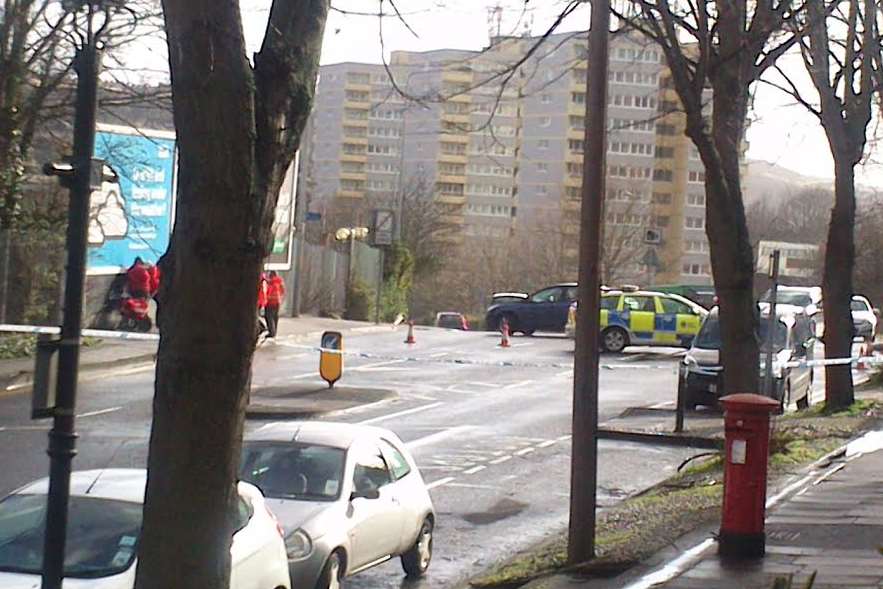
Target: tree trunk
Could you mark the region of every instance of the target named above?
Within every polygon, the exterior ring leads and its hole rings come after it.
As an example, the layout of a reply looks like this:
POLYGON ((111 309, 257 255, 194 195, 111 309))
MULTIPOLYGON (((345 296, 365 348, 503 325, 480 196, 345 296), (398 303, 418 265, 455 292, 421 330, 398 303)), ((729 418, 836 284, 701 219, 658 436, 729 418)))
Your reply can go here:
POLYGON ((255 213, 254 201, 265 196, 253 193, 255 140, 252 71, 245 55, 238 3, 203 0, 164 0, 179 157, 177 212, 171 245, 161 261, 163 278, 158 317, 161 328, 148 464, 149 471, 136 589, 212 589, 228 587, 237 472, 251 363, 255 344, 257 283, 264 252, 254 238, 260 219, 255 213))
MULTIPOLYGON (((833 150, 835 158, 835 202, 829 225, 823 277, 824 344, 826 358, 846 358, 851 356, 853 332, 853 326, 850 305, 853 289, 853 272, 855 260, 854 234, 855 210, 854 165, 844 157, 837 157, 837 150, 833 150)), ((827 410, 846 408, 854 402, 854 396, 851 365, 846 365, 825 366, 826 385, 825 396, 827 410)))
POLYGON ((719 73, 714 82, 714 104, 712 130, 708 130, 703 119, 694 112, 688 123, 688 134, 697 146, 706 169, 706 231, 709 241, 715 290, 719 300, 721 331, 721 358, 724 394, 759 391, 759 349, 756 335, 757 311, 754 294, 754 262, 742 197, 740 176, 742 140, 747 109, 747 88, 736 74, 738 65, 734 64, 729 73, 719 73))

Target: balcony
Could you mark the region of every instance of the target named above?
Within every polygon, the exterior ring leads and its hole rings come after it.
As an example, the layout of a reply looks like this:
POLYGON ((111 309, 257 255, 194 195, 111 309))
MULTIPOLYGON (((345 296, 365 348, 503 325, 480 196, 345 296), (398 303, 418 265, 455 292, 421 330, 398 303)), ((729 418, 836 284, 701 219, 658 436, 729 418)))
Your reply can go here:
POLYGON ((360 172, 348 171, 343 171, 339 174, 341 179, 352 180, 366 180, 366 174, 364 170, 360 172))
POLYGON ((468 144, 469 140, 469 136, 466 131, 455 131, 448 130, 440 132, 442 133, 439 136, 439 142, 451 142, 455 143, 468 144))
POLYGON ((468 127, 471 122, 471 113, 443 113, 441 118, 443 122, 447 122, 459 125, 468 127))
POLYGON ((360 110, 370 110, 372 106, 370 99, 366 100, 360 100, 344 99, 344 108, 350 108, 360 110))
POLYGON ((473 75, 472 71, 467 71, 455 69, 445 69, 442 73, 442 79, 447 82, 471 84, 473 80, 473 75))
POLYGON ((346 190, 342 189, 337 192, 337 197, 341 198, 360 199, 364 197, 364 190, 346 190))
POLYGON ((575 103, 571 100, 568 104, 568 115, 585 116, 586 112, 586 105, 584 104, 575 103))
POLYGON ((467 164, 468 160, 468 157, 466 153, 461 154, 445 153, 438 153, 438 162, 460 164, 467 164))
POLYGON ((442 193, 438 193, 435 198, 436 202, 444 204, 460 206, 466 204, 466 199, 465 195, 461 195, 442 193))
POLYGON ((355 162, 366 162, 367 158, 367 154, 365 152, 357 153, 350 153, 342 152, 340 155, 340 161, 355 162))
POLYGON ((457 184, 464 185, 466 181, 465 170, 463 174, 454 174, 450 173, 438 172, 436 180, 437 182, 457 184))

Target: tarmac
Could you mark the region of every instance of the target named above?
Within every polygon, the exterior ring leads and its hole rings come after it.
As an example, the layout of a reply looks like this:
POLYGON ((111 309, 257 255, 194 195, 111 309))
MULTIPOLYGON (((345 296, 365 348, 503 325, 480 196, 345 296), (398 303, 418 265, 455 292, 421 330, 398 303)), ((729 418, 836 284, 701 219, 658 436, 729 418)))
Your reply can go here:
MULTIPOLYGON (((364 389, 349 387, 322 388, 306 383, 293 383, 289 386, 257 388, 253 390, 246 416, 256 419, 272 419, 303 418, 342 410, 395 397, 394 392, 382 389, 364 389)), ((105 338, 80 348, 80 376, 84 379, 106 376, 122 370, 143 368, 155 363, 158 341, 124 340, 105 338)), ((284 317, 280 318, 276 342, 312 342, 318 345, 323 331, 337 331, 349 335, 390 330, 390 325, 305 316, 294 318, 284 317)), ((0 360, 0 396, 29 393, 34 377, 34 357, 0 360)), ((255 353, 259 356, 273 342, 261 342, 255 353)))

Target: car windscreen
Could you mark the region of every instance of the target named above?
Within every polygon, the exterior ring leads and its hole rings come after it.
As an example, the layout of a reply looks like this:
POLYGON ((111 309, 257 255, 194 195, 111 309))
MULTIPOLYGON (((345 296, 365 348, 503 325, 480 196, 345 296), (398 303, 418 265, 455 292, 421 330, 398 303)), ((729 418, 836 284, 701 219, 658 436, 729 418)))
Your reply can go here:
MULTIPOLYGON (((137 503, 90 497, 75 496, 70 498, 64 569, 64 576, 78 578, 98 578, 122 573, 130 567, 135 557, 142 519, 142 505, 137 503)), ((39 494, 15 494, 0 501, 0 571, 40 575, 42 567, 47 497, 39 494)))
POLYGON ((345 460, 345 450, 327 446, 288 442, 246 442, 243 448, 240 465, 240 479, 256 485, 265 496, 273 498, 327 501, 338 499, 341 490, 345 460))
MULTIPOLYGON (((810 295, 803 292, 784 291, 779 290, 777 294, 777 304, 783 304, 804 307, 808 306, 813 303, 810 295)), ((764 302, 770 302, 771 291, 768 291, 761 300, 764 302)))
MULTIPOLYGON (((721 345, 721 338, 719 317, 715 315, 706 318, 695 340, 694 345, 699 348, 706 349, 720 349, 721 345)), ((774 346, 774 350, 780 350, 785 347, 787 340, 787 326, 780 321, 776 321, 776 326, 774 346)), ((758 338, 759 337, 761 349, 767 349, 767 335, 769 332, 769 323, 767 319, 760 319, 758 338)))
POLYGON ((868 305, 864 301, 852 299, 850 306, 851 311, 868 311, 869 309, 868 305))

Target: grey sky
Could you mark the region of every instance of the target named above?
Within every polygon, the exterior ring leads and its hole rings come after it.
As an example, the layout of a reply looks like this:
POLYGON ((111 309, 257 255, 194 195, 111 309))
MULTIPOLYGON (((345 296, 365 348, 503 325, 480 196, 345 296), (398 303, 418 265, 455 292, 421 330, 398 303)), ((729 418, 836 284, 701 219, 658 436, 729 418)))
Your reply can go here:
MULTIPOLYGON (((547 29, 566 2, 562 0, 535 0, 529 4, 535 7, 526 13, 521 10, 522 0, 398 0, 397 4, 416 36, 397 20, 392 18, 384 19, 383 39, 387 57, 391 50, 406 50, 421 51, 446 47, 466 49, 479 49, 486 45, 490 26, 497 27, 497 21, 489 22, 488 8, 499 5, 503 7, 500 29, 504 34, 520 33, 527 30, 536 35, 547 29)), ((749 157, 773 162, 810 176, 833 177, 832 164, 824 134, 815 119, 798 106, 790 106, 793 101, 771 87, 761 84, 757 88, 753 120, 748 133, 749 157)), ((351 61, 381 63, 381 48, 378 18, 348 15, 332 12, 327 25, 322 58, 323 64, 351 61)), ((266 21, 269 0, 243 0, 242 5, 247 39, 252 51, 258 48, 266 21)), ((334 6, 342 10, 377 13, 378 0, 334 0, 334 6)), ((883 165, 869 165, 858 171, 859 181, 871 185, 883 184, 883 165)), ((561 32, 588 28, 588 7, 576 11, 560 27, 561 32)), ((787 60, 788 70, 800 75, 802 67, 797 56, 787 60)), ((879 150, 874 149, 871 154, 875 160, 879 150)), ((388 0, 383 3, 386 11, 390 9, 388 0)))

